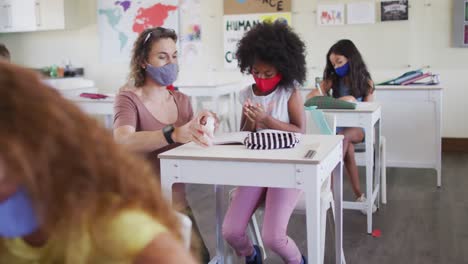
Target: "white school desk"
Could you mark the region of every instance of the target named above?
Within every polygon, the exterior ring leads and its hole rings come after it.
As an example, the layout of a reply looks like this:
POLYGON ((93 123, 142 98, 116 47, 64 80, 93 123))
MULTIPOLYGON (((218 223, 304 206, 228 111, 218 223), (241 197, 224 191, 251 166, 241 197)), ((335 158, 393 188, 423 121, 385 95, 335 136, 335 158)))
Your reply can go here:
POLYGON ((383 108, 382 113, 382 117, 385 121, 382 127, 382 133, 386 138, 386 154, 387 166, 392 167, 425 168, 431 168, 436 170, 437 176, 437 186, 441 187, 441 127, 442 105, 442 96, 443 88, 437 85, 427 86, 376 86, 376 96, 383 108))
POLYGON ((224 242, 222 237, 221 228, 223 217, 222 213, 223 185, 244 186, 254 186, 284 188, 296 188, 304 191, 306 202, 306 212, 308 257, 310 263, 319 263, 320 257, 320 197, 322 183, 333 173, 335 208, 335 240, 336 262, 341 264, 342 234, 342 136, 308 135, 303 135, 300 144, 293 149, 273 150, 250 150, 241 145, 220 145, 207 148, 203 148, 193 143, 184 145, 160 154, 161 164, 161 181, 163 193, 167 199, 172 200, 172 184, 177 183, 210 184, 215 185, 216 202, 216 217, 217 255, 210 263, 225 264, 224 249, 224 242), (316 149, 317 153, 312 159, 305 159, 304 156, 309 149, 316 149))
POLYGON ((65 97, 78 105, 85 113, 92 115, 103 115, 104 117, 105 127, 111 129, 113 128, 114 104, 115 98, 112 96, 105 99, 94 99, 84 98, 79 96, 65 97))
POLYGON ((342 206, 346 209, 352 209, 356 210, 367 209, 367 233, 372 233, 372 207, 377 198, 377 205, 379 202, 380 184, 380 151, 376 151, 375 156, 375 171, 374 168, 374 142, 378 150, 380 145, 381 117, 381 107, 379 103, 373 102, 359 102, 355 109, 323 109, 321 110, 327 113, 333 113, 336 117, 336 127, 360 127, 364 129, 365 133, 365 141, 366 149, 365 153, 366 179, 366 190, 367 204, 360 202, 344 202, 342 206), (374 174, 376 183, 374 187, 374 183, 374 174))

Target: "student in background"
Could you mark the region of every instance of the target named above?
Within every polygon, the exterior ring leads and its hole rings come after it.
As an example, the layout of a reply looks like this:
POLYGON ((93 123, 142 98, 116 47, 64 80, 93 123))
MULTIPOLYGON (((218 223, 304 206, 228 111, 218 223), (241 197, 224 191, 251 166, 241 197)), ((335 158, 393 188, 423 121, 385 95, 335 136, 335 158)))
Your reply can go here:
POLYGON ((130 264, 171 263, 196 263, 191 255, 183 246, 178 220, 175 213, 162 197, 159 184, 149 164, 115 143, 109 133, 94 120, 80 111, 78 107, 62 97, 58 92, 44 85, 36 73, 7 63, 0 62, 0 87, 9 87, 0 91, 0 263, 17 264, 57 263, 72 264, 117 263, 130 264))
MULTIPOLYGON (((240 40, 236 55, 241 72, 251 74, 255 80, 255 84, 250 85, 240 92, 240 99, 243 106, 243 111, 241 121, 241 128, 246 131, 257 131, 263 129, 272 129, 303 133, 305 129, 305 115, 302 99, 299 92, 296 88, 303 83, 306 77, 305 46, 301 39, 284 23, 276 22, 274 23, 262 23, 255 26, 240 40)), ((244 256, 248 264, 262 264, 261 250, 257 245, 253 245, 246 234, 247 225, 252 215, 261 201, 265 200, 265 210, 262 234, 265 245, 279 255, 286 264, 298 264, 307 262, 292 239, 286 233, 288 222, 300 195, 300 190, 292 189, 251 187, 238 187, 234 193, 223 223, 223 236, 236 251, 239 256, 244 256)))
MULTIPOLYGON (((200 125, 201 119, 205 116, 212 115, 212 113, 204 112, 194 116, 189 96, 177 91, 168 90, 167 87, 171 85, 176 81, 179 72, 177 61, 178 54, 176 44, 177 36, 173 29, 158 27, 144 30, 139 36, 135 42, 131 61, 130 78, 134 85, 123 88, 116 97, 114 108, 115 112, 114 123, 114 137, 117 142, 122 144, 132 151, 145 155, 152 164, 158 179, 160 174, 160 162, 158 154, 188 142, 193 141, 202 146, 208 146, 209 143, 205 135, 209 134, 205 126, 200 125)), ((173 188, 174 206, 191 218, 196 236, 202 238, 191 209, 186 199, 185 184, 175 184, 173 188)), ((208 263, 210 259, 207 248, 202 244, 202 258, 204 263, 208 263)))
MULTIPOLYGON (((365 101, 366 102, 373 101, 374 84, 364 61, 359 51, 351 40, 343 39, 334 44, 327 53, 326 58, 326 66, 323 76, 323 80, 320 85, 319 90, 314 90, 307 95, 307 99, 316 96, 320 96, 321 94, 330 95, 338 99, 351 102, 365 101)), ((357 201, 366 202, 366 197, 361 191, 357 165, 355 159, 355 153, 353 144, 363 142, 365 137, 363 129, 359 128, 337 128, 337 133, 344 135, 343 147, 345 168, 357 201)), ((367 211, 362 210, 363 214, 367 211)))
POLYGON ((10 53, 9 51, 4 44, 0 43, 0 61, 4 60, 8 62, 10 62, 10 53))

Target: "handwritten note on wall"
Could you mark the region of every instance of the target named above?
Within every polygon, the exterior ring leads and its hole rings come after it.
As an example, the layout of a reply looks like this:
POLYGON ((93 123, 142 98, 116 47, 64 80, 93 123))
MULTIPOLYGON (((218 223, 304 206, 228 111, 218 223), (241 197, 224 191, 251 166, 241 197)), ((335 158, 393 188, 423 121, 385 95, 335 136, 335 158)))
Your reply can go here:
POLYGON ((361 2, 357 3, 348 3, 347 6, 347 24, 374 24, 376 19, 375 4, 374 2, 361 2))

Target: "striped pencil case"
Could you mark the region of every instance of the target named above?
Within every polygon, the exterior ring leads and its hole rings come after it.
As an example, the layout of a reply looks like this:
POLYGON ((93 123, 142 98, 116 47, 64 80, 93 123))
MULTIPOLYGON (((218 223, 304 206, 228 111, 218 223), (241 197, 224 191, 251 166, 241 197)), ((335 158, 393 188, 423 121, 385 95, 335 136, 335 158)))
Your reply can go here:
POLYGON ((248 135, 244 140, 244 144, 248 149, 261 150, 278 149, 293 148, 299 143, 300 139, 300 135, 292 132, 282 132, 261 131, 257 132, 253 132, 248 135))

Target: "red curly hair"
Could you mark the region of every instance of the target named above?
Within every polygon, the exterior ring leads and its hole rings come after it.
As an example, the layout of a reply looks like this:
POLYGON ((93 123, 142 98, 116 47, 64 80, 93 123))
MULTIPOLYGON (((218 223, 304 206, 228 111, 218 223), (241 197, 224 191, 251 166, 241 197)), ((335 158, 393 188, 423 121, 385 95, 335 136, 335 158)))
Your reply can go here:
POLYGON ((151 167, 147 162, 117 145, 109 132, 102 127, 93 119, 81 112, 78 107, 60 96, 58 92, 43 84, 37 75, 31 71, 9 64, 0 62, 0 156, 6 165, 6 177, 12 177, 25 188, 32 198, 38 218, 44 231, 50 234, 65 232, 105 215, 114 214, 125 208, 135 207, 140 208, 152 215, 180 239, 177 219, 169 205, 163 200, 158 182, 151 167))

